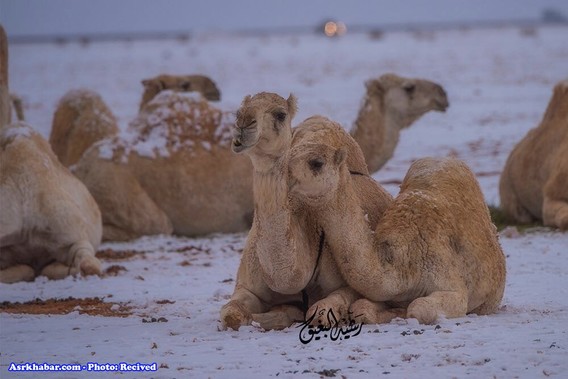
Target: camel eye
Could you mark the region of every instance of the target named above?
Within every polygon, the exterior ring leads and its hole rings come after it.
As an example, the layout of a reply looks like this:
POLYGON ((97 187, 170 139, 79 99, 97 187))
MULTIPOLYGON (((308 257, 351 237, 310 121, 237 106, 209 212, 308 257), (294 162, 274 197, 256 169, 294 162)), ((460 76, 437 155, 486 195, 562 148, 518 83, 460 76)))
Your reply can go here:
POLYGON ((315 158, 308 161, 308 164, 311 170, 315 172, 319 172, 323 166, 324 165, 324 161, 323 160, 319 158, 315 158))
POLYGON ((406 83, 403 85, 403 89, 407 92, 406 93, 410 95, 414 93, 415 87, 416 87, 415 84, 411 83, 406 83))
POLYGON ((183 91, 187 91, 190 90, 191 86, 191 83, 189 82, 182 82, 180 86, 183 91))
POLYGON ((273 115, 276 120, 280 122, 282 122, 284 121, 286 117, 286 113, 279 111, 278 111, 273 114, 273 115))

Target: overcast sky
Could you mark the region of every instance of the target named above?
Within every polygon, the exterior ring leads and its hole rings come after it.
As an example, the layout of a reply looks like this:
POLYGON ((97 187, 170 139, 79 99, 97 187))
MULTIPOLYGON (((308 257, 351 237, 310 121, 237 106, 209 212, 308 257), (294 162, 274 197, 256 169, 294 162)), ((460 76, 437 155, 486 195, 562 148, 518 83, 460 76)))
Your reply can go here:
POLYGON ((555 8, 568 16, 568 0, 370 0, 203 0, 199 1, 191 0, 0 0, 0 20, 10 36, 35 36, 116 33, 190 31, 223 31, 296 27, 312 27, 326 18, 337 18, 350 25, 384 25, 406 23, 458 22, 539 19, 544 8, 555 8))

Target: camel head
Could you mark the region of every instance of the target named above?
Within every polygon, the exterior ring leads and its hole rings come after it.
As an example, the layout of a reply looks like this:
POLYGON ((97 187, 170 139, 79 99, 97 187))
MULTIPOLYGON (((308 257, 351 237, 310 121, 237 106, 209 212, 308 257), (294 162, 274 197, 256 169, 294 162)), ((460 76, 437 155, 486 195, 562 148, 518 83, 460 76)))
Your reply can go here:
POLYGON ((140 110, 159 93, 165 90, 170 90, 178 92, 198 92, 209 101, 219 101, 221 96, 220 92, 213 80, 206 76, 200 75, 170 75, 164 74, 151 78, 142 80, 141 82, 144 87, 144 91, 140 106, 140 110))
POLYGON ((323 143, 311 143, 301 144, 293 146, 290 152, 289 163, 289 192, 292 197, 298 199, 302 202, 308 204, 312 207, 324 206, 335 196, 338 190, 342 174, 349 175, 346 164, 347 152, 344 147, 337 148, 323 143))
POLYGON ((448 108, 449 104, 445 90, 439 84, 426 80, 400 77, 394 74, 385 74, 376 79, 371 79, 366 82, 367 92, 367 96, 381 101, 382 107, 386 113, 400 120, 403 127, 408 127, 415 121, 424 114, 432 110, 443 112, 448 108))
POLYGON ((253 96, 246 96, 236 114, 236 121, 233 136, 232 148, 234 152, 255 155, 278 157, 283 155, 289 148, 292 137, 291 122, 297 111, 297 101, 295 96, 291 94, 285 99, 278 95, 273 93, 262 92, 253 96))

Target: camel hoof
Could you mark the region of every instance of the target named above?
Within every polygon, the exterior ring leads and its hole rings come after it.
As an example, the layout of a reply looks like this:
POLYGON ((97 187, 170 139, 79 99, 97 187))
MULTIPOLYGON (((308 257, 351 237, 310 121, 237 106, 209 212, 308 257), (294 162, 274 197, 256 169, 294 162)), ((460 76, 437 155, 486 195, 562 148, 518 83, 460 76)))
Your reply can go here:
POLYGON ((241 304, 235 301, 231 301, 223 306, 221 310, 221 329, 225 330, 228 328, 238 331, 241 325, 250 325, 252 322, 252 314, 245 309, 241 304))
POLYGON ((80 266, 80 270, 82 275, 85 276, 92 275, 96 275, 100 276, 102 274, 100 261, 97 258, 93 257, 86 257, 81 261, 80 266))

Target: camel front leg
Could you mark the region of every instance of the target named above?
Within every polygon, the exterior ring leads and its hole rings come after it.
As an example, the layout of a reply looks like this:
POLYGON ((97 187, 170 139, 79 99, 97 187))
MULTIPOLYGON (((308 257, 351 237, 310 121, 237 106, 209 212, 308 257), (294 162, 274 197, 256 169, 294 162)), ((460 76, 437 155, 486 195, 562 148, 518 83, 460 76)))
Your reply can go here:
POLYGON ((418 298, 411 302, 406 313, 408 318, 416 318, 422 324, 432 324, 436 322, 440 316, 444 316, 448 318, 462 317, 466 315, 467 311, 467 292, 465 291, 436 291, 427 296, 418 298))
POLYGON ((375 302, 364 298, 356 301, 350 306, 350 315, 355 322, 366 324, 383 324, 391 322, 395 318, 406 318, 406 309, 402 308, 392 308, 382 302, 375 302))
POLYGON ((320 325, 329 327, 335 317, 336 321, 347 320, 349 317, 349 306, 361 296, 358 293, 350 287, 346 286, 334 291, 326 297, 313 304, 308 310, 305 317, 309 319, 314 315, 311 325, 320 325), (331 310, 332 314, 329 313, 331 310))

